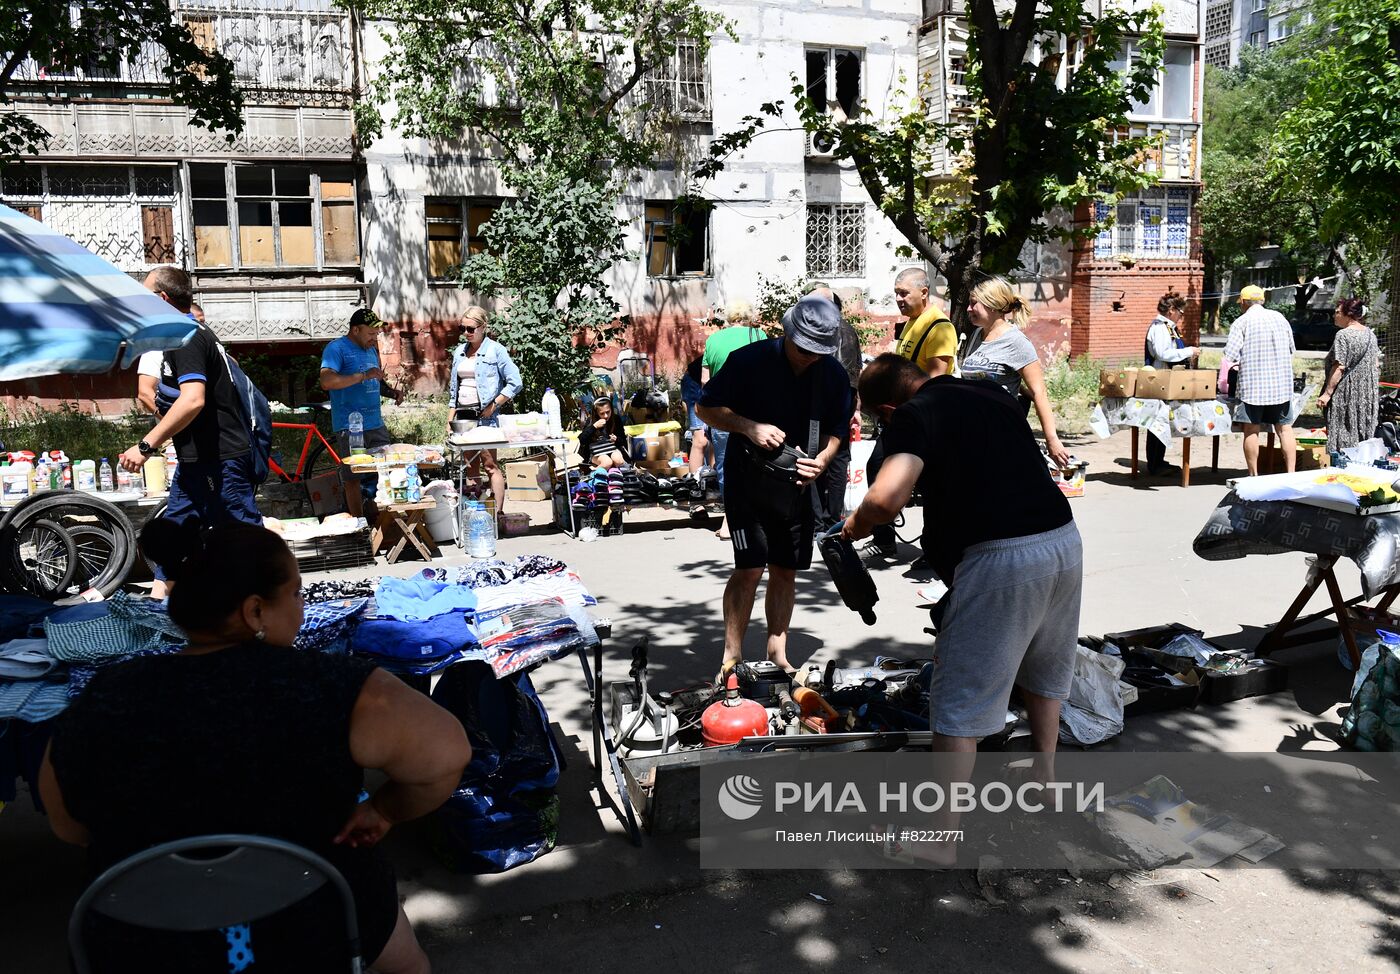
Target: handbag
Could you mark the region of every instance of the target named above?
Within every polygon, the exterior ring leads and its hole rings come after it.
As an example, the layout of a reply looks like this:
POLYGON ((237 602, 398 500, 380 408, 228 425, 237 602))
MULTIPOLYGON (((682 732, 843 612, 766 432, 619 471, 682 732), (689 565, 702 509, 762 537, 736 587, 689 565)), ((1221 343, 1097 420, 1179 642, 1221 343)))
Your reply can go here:
POLYGON ((749 503, 756 514, 767 520, 790 521, 798 515, 799 505, 805 498, 805 487, 798 483, 797 460, 815 455, 820 434, 820 427, 817 419, 822 383, 821 372, 814 376, 809 416, 808 447, 807 452, 786 444, 772 450, 762 449, 743 436, 736 441, 753 485, 749 503))

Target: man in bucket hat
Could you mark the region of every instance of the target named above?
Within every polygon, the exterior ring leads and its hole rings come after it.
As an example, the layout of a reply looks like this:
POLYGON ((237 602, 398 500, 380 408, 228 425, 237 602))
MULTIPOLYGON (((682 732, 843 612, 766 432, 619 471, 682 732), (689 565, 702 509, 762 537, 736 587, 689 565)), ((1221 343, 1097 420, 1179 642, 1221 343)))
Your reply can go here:
POLYGON ((696 412, 710 427, 733 434, 725 459, 724 497, 736 565, 724 593, 725 646, 721 678, 742 659, 742 646, 760 579, 766 567, 769 577, 766 601, 767 658, 791 671, 786 652, 787 631, 793 609, 796 571, 810 567, 815 517, 808 492, 839 447, 842 428, 848 421, 848 377, 834 355, 839 346, 840 311, 827 299, 808 295, 791 308, 783 318, 784 335, 735 349, 706 386, 696 412))

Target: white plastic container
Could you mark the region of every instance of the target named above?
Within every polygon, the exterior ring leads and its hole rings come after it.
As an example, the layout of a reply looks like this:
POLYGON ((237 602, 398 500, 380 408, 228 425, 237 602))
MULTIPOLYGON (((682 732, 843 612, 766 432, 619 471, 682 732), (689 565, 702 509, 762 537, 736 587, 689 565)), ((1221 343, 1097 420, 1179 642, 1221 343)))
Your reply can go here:
POLYGON ((94 492, 97 490, 97 467, 92 459, 77 461, 74 469, 75 487, 79 490, 94 492))
POLYGON ((0 491, 3 491, 3 500, 6 505, 17 503, 31 495, 32 487, 31 479, 33 470, 31 462, 26 461, 19 461, 4 468, 3 480, 0 480, 0 491))
POLYGON ((562 434, 562 421, 560 400, 551 388, 547 388, 542 397, 541 406, 541 411, 545 414, 547 431, 550 436, 557 436, 562 434))
POLYGON ((493 558, 496 552, 496 535, 493 515, 479 502, 471 502, 466 525, 467 550, 469 557, 475 560, 493 558))

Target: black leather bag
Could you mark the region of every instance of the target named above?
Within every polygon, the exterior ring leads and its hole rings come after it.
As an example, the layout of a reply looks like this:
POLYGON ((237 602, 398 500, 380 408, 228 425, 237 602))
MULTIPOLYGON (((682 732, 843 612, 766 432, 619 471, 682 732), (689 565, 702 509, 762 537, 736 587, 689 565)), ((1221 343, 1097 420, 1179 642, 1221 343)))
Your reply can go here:
POLYGON ((805 454, 786 444, 776 450, 765 450, 744 439, 737 439, 749 477, 749 504, 759 516, 767 519, 788 521, 796 516, 803 498, 803 488, 798 483, 797 460, 805 454))

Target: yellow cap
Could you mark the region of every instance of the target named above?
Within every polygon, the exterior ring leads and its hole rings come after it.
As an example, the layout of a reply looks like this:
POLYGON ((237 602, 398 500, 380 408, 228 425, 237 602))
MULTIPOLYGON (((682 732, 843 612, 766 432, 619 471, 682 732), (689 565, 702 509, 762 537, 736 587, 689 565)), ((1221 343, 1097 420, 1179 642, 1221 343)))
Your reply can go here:
POLYGON ((1263 288, 1257 285, 1248 285, 1241 290, 1239 299, 1242 303, 1248 301, 1264 302, 1266 299, 1266 294, 1263 288))

